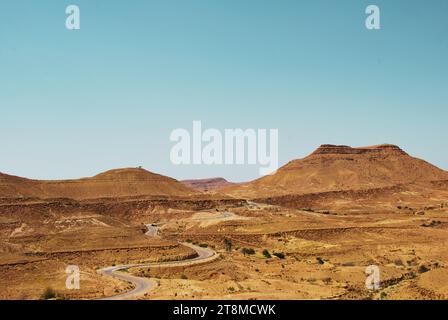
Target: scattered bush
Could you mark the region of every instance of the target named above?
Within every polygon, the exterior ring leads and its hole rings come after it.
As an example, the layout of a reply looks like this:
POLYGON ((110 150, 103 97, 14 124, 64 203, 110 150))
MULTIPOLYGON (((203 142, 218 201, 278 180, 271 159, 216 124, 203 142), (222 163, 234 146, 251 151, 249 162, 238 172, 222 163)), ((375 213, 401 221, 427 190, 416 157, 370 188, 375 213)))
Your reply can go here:
POLYGON ((285 259, 285 254, 281 252, 276 252, 274 253, 272 254, 280 259, 285 259))
POLYGON ((404 266, 404 265, 401 259, 396 259, 394 262, 395 265, 398 266, 404 266))
POLYGON ((420 274, 421 273, 424 273, 429 271, 430 269, 424 265, 421 265, 418 270, 420 274))
POLYGON ((321 280, 325 283, 323 284, 326 284, 327 285, 331 283, 332 281, 331 277, 326 277, 321 280))
POLYGON ((427 227, 435 227, 441 224, 443 222, 439 221, 433 220, 429 223, 424 223, 420 226, 427 227))
POLYGON ((203 243, 199 244, 199 246, 203 248, 207 248, 209 246, 207 244, 203 243))
POLYGON ((385 292, 381 292, 380 295, 380 299, 383 300, 387 298, 387 294, 385 292))
POLYGON ((262 253, 264 257, 269 258, 271 258, 272 257, 268 250, 266 249, 264 249, 262 253))
POLYGON ((224 238, 224 243, 225 249, 227 252, 231 252, 232 250, 232 241, 226 238, 225 240, 224 238))
POLYGON ((407 262, 408 266, 415 266, 416 264, 416 259, 415 258, 411 260, 408 260, 407 262))
POLYGON ((241 251, 244 255, 251 255, 255 254, 255 250, 251 248, 242 248, 241 251))
POLYGON ((182 274, 181 277, 181 279, 186 280, 189 278, 184 274, 182 274))
POLYGON ((318 264, 322 265, 326 262, 320 257, 316 257, 316 259, 318 263, 318 264))
POLYGON ((55 299, 57 296, 57 294, 55 290, 49 287, 44 291, 44 293, 42 295, 42 299, 44 300, 55 299))

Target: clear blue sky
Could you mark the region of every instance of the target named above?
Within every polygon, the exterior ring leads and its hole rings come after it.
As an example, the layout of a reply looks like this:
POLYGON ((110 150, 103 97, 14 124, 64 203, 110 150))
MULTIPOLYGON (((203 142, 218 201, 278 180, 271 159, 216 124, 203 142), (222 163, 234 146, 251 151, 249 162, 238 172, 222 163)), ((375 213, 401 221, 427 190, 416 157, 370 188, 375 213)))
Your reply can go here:
POLYGON ((240 181, 258 177, 258 166, 173 166, 169 159, 170 148, 169 133, 176 128, 191 128, 192 120, 201 120, 206 128, 279 128, 280 164, 306 155, 323 143, 344 144, 358 146, 385 143, 397 144, 410 153, 448 170, 447 146, 448 136, 448 0, 415 1, 307 0, 160 0, 156 1, 56 0, 4 0, 0 11, 0 171, 33 178, 73 178, 93 175, 106 169, 141 165, 150 170, 177 178, 223 176, 231 180, 240 181), (377 4, 381 10, 382 30, 369 32, 364 25, 367 4, 377 4), (65 30, 65 7, 75 3, 81 8, 81 31, 65 30))

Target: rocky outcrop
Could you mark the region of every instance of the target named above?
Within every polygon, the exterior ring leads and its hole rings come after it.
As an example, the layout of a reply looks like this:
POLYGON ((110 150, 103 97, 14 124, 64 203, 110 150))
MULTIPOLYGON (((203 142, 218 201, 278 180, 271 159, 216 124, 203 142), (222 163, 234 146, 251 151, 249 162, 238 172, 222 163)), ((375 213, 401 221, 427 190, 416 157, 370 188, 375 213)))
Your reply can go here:
POLYGON ((392 153, 397 154, 408 155, 401 148, 395 145, 389 144, 383 144, 374 146, 366 147, 358 147, 354 148, 349 146, 342 145, 338 145, 324 144, 315 150, 311 155, 334 154, 362 154, 385 153, 392 153))

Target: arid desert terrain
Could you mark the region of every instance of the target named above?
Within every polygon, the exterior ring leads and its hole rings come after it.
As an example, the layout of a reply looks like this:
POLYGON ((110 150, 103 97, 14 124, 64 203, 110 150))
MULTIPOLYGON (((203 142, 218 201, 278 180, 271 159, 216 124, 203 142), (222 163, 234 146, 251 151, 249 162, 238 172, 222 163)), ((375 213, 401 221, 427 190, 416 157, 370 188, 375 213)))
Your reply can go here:
POLYGON ((272 175, 242 184, 233 184, 222 179, 179 181, 138 168, 117 169, 79 180, 41 181, 0 174, 0 299, 448 299, 448 172, 409 155, 397 146, 389 145, 355 148, 346 146, 322 145, 306 158, 291 161, 272 175), (380 288, 372 291, 366 288, 366 266, 377 265, 380 271, 380 288), (66 267, 77 265, 81 272, 79 290, 66 289, 66 267))

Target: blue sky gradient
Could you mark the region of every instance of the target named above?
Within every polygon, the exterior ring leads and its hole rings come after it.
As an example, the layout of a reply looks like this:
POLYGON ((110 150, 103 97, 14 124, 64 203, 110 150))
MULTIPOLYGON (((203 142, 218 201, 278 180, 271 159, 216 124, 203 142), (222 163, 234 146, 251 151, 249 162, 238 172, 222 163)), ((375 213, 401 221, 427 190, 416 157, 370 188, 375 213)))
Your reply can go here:
POLYGON ((114 1, 84 0, 62 1, 9 0, 2 2, 0 13, 0 171, 33 178, 57 179, 90 176, 111 168, 137 166, 180 179, 222 176, 236 182, 258 177, 258 166, 175 166, 170 163, 169 152, 173 144, 169 140, 170 131, 177 128, 191 129, 193 120, 201 120, 205 128, 279 128, 280 164, 305 156, 321 144, 328 143, 358 146, 386 143, 397 144, 409 153, 447 169, 448 113, 448 0, 419 1, 299 0, 206 0, 114 1), (70 31, 65 28, 65 7, 75 3, 81 8, 81 30, 70 31), (365 7, 374 3, 381 8, 381 30, 370 31, 365 28, 365 7))

